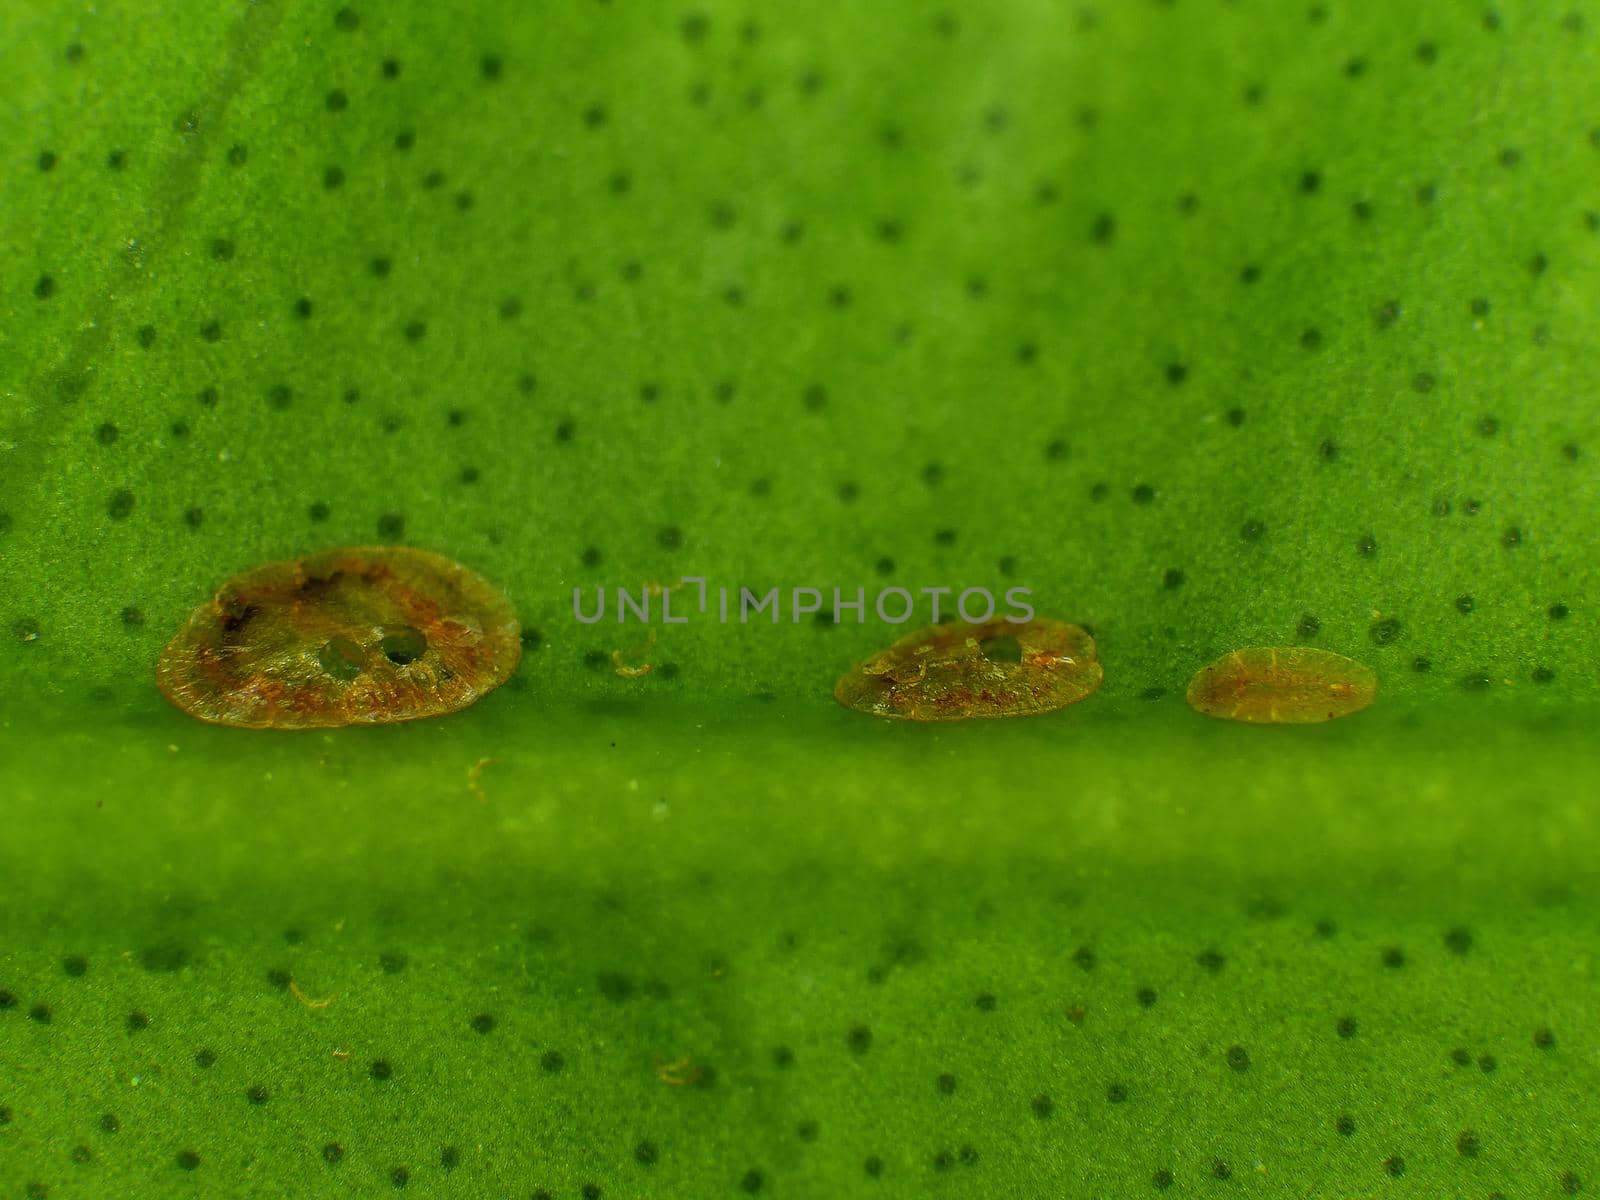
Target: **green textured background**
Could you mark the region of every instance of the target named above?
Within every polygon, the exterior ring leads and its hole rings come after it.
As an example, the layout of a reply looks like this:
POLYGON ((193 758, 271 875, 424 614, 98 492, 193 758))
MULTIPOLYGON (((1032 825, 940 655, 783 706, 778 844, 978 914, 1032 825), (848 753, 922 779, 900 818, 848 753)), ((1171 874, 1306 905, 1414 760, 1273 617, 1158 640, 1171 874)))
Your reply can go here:
POLYGON ((45 5, 0 3, 0 910, 0 1190, 31 1197, 437 1194, 530 1197, 949 1195, 1557 1196, 1600 1186, 1600 929, 1595 516, 1600 512, 1600 10, 1591 5, 1115 3, 728 5, 45 5), (447 552, 507 588, 535 637, 512 684, 461 716, 409 726, 288 736, 206 728, 169 709, 152 688, 155 654, 186 613, 233 571, 326 546, 387 540, 447 552), (642 631, 573 621, 572 587, 637 587, 684 573, 732 587, 1031 586, 1039 611, 1093 626, 1108 676, 1100 695, 1059 716, 976 727, 887 726, 835 708, 832 679, 895 635, 876 623, 663 628, 640 681, 609 670, 642 631), (1379 706, 1324 729, 1246 729, 1202 720, 1180 698, 1192 670, 1232 646, 1300 641, 1361 657, 1381 674, 1379 706), (689 1056, 699 1082, 665 1083, 656 1068, 689 1056))

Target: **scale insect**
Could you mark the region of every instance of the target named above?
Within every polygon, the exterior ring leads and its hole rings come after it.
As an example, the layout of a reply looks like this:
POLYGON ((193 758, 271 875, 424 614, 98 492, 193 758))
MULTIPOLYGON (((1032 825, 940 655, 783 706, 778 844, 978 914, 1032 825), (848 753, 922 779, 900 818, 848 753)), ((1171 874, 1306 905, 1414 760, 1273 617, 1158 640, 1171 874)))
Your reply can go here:
POLYGON ((521 656, 520 625, 508 599, 477 574, 439 555, 403 547, 357 547, 330 550, 301 559, 263 565, 228 579, 208 602, 198 607, 161 653, 156 670, 158 688, 176 707, 203 721, 237 727, 297 729, 397 722, 446 714, 466 707, 509 679, 521 656))
POLYGON ((842 675, 835 688, 835 698, 846 707, 876 716, 926 722, 1012 717, 1054 712, 1095 693, 1104 678, 1092 636, 1079 626, 1039 617, 1019 624, 1000 619, 978 624, 951 622, 914 632, 842 675))
POLYGON ((1192 708, 1207 716, 1250 723, 1273 724, 1320 723, 1359 712, 1373 703, 1377 688, 1377 674, 1367 665, 1334 653, 1310 647, 1239 648, 1197 672, 1188 686, 1187 699, 1192 708))

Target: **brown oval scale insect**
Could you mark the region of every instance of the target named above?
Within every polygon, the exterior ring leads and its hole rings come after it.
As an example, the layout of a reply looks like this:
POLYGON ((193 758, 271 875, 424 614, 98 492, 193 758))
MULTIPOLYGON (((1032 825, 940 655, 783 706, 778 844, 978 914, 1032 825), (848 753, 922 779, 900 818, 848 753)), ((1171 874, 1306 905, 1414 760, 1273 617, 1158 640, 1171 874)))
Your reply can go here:
POLYGON ((1236 650, 1197 672, 1188 686, 1187 701, 1196 711, 1212 717, 1255 723, 1318 723, 1359 712, 1373 703, 1377 688, 1377 674, 1363 663, 1323 650, 1308 647, 1250 648, 1236 650))
POLYGON ((836 699, 846 707, 878 716, 925 722, 1032 715, 1057 711, 1094 693, 1104 679, 1092 637, 1080 627, 1044 618, 1035 618, 1019 625, 1001 618, 978 625, 955 621, 914 632, 842 675, 835 688, 836 699))
POLYGON ((508 599, 480 576, 440 555, 404 547, 337 548, 301 559, 262 565, 227 580, 210 601, 198 607, 163 650, 157 666, 157 686, 175 706, 204 721, 239 727, 299 729, 397 722, 451 713, 466 707, 507 680, 521 658, 520 625, 508 599))

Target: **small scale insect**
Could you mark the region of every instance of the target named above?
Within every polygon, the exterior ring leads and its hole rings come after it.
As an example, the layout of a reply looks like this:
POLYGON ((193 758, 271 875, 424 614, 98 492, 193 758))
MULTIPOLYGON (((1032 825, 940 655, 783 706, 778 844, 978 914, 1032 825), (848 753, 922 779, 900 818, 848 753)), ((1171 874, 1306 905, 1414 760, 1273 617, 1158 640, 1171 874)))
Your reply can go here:
POLYGON ((654 648, 656 641, 656 629, 651 626, 644 644, 632 649, 615 649, 610 653, 614 672, 618 677, 632 679, 641 678, 651 673, 653 665, 644 658, 654 648), (641 660, 636 664, 629 663, 629 659, 641 660))
POLYGON ((487 797, 481 781, 482 773, 486 767, 493 764, 496 760, 490 757, 481 757, 470 766, 467 771, 467 785, 472 794, 481 802, 487 801, 487 797))
POLYGON ((321 999, 314 1000, 307 996, 294 979, 290 978, 288 982, 288 989, 293 997, 305 1007, 309 1009, 317 1010, 326 1008, 332 1004, 337 997, 332 994, 321 999))
POLYGON ((200 606, 163 650, 157 665, 157 686, 176 707, 204 721, 237 727, 297 729, 396 722, 446 714, 466 707, 507 680, 521 658, 520 627, 509 600, 478 575, 442 556, 402 546, 334 549, 302 559, 267 564, 228 579, 209 602, 200 606))
POLYGON ((702 1078, 703 1072, 687 1054, 669 1063, 662 1062, 659 1057, 654 1060, 653 1069, 656 1076, 661 1082, 670 1086, 682 1086, 694 1084, 702 1078))
POLYGON ((1191 707, 1206 716, 1252 723, 1319 723, 1360 712, 1373 702, 1377 688, 1376 672, 1360 662, 1320 649, 1302 646, 1277 648, 1250 647, 1237 650, 1198 671, 1189 684, 1187 698, 1191 707))
POLYGON ((846 707, 878 716, 925 722, 1032 715, 1056 711, 1095 693, 1104 678, 1093 638, 1081 627, 1043 618, 1017 624, 1001 618, 980 624, 953 622, 914 632, 844 674, 835 687, 835 698, 846 707))

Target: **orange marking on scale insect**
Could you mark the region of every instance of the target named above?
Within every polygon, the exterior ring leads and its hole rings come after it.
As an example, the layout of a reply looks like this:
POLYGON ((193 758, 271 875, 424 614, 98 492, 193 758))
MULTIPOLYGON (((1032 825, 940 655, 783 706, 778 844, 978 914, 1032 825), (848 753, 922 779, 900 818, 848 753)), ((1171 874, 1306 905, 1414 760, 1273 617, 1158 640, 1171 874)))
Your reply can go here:
POLYGON ((1056 711, 1095 693, 1104 678, 1093 638, 1079 626, 1036 617, 1021 624, 998 618, 981 624, 952 622, 913 632, 844 674, 836 684, 835 697, 842 705, 872 715, 917 721, 940 721, 1032 715, 1056 711))
POLYGON ((1197 672, 1188 686, 1187 699, 1192 708, 1208 716, 1250 723, 1319 723, 1356 713, 1368 707, 1376 697, 1377 677, 1371 668, 1352 659, 1311 647, 1252 647, 1236 650, 1197 672))

